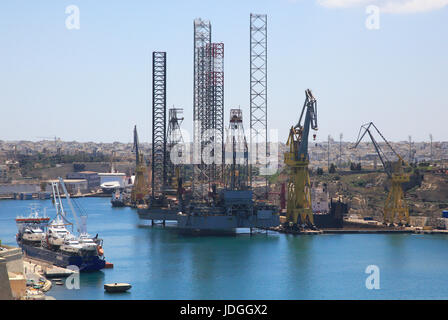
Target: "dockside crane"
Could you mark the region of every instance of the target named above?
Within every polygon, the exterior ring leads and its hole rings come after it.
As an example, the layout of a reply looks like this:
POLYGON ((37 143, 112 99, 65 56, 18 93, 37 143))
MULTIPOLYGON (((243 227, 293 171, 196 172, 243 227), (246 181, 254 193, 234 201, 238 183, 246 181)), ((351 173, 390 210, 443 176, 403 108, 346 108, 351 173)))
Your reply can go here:
POLYGON ((409 225, 409 209, 405 200, 402 184, 410 181, 410 175, 404 172, 404 168, 409 166, 397 152, 392 147, 372 121, 361 126, 359 132, 357 141, 352 148, 356 148, 367 133, 371 140, 383 166, 384 170, 391 182, 391 188, 386 199, 383 215, 383 223, 387 225, 395 223, 395 218, 398 218, 398 224, 400 225, 404 224, 409 225), (371 128, 373 128, 383 140, 387 146, 398 159, 395 161, 390 161, 373 135, 371 128))
POLYGON ((287 192, 287 204, 286 223, 288 227, 297 227, 301 225, 310 227, 314 227, 311 198, 311 187, 308 168, 309 161, 308 148, 309 129, 318 130, 317 119, 317 102, 310 89, 305 90, 306 97, 298 123, 291 127, 288 139, 286 145, 289 149, 284 156, 284 162, 291 170, 288 183, 287 192), (302 126, 302 118, 304 118, 304 122, 302 126))
POLYGON ((136 172, 135 176, 134 185, 132 189, 131 196, 132 203, 137 204, 144 204, 144 199, 149 193, 149 185, 147 177, 147 169, 144 160, 143 155, 139 149, 139 144, 137 130, 136 125, 134 128, 134 143, 132 151, 136 153, 136 172))

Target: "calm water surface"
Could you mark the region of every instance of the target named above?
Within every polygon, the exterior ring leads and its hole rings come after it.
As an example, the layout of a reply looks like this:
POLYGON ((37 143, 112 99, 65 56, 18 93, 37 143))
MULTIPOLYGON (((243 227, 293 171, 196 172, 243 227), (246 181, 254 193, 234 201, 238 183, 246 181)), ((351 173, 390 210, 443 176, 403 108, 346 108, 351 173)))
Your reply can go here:
MULTIPOLYGON (((147 222, 140 221, 135 210, 128 208, 111 208, 109 198, 84 198, 76 200, 88 214, 88 231, 94 236, 97 232, 103 240, 106 259, 114 264, 114 268, 93 273, 81 274, 80 290, 69 290, 62 286, 54 286, 48 294, 58 299, 448 299, 448 235, 372 235, 360 234, 301 236, 291 236, 277 233, 215 237, 199 237, 180 235, 173 226, 149 226, 147 222), (380 269, 380 290, 366 290, 365 282, 368 275, 364 271, 368 265, 377 265, 380 269), (108 294, 104 292, 103 283, 126 282, 133 286, 130 292, 121 294, 108 294)), ((51 218, 55 213, 50 200, 23 201, 17 200, 0 200, 0 237, 2 243, 15 245, 15 235, 17 231, 14 220, 17 214, 28 215, 31 204, 46 209, 51 218)))

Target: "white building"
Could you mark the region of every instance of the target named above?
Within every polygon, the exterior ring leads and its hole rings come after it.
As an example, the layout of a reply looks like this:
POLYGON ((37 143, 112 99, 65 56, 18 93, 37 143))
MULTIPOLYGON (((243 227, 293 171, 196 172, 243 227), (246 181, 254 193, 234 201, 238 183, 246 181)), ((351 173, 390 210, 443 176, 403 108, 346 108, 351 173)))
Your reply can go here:
POLYGON ((124 187, 125 185, 126 174, 124 173, 98 173, 98 174, 100 178, 100 185, 101 185, 107 182, 118 182, 120 185, 120 187, 124 187))
POLYGON ((312 188, 311 192, 312 208, 313 213, 324 214, 325 214, 329 213, 330 206, 329 199, 329 194, 327 189, 326 186, 317 186, 312 188))

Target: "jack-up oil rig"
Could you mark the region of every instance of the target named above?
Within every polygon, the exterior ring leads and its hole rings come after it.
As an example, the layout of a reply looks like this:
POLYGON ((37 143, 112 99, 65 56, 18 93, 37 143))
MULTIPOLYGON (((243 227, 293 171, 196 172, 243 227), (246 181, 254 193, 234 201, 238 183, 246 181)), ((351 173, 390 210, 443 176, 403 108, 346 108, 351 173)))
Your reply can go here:
MULTIPOLYGON (((278 208, 265 200, 255 199, 252 184, 251 165, 249 161, 250 153, 244 133, 242 111, 238 109, 231 109, 229 128, 225 137, 224 130, 224 44, 211 42, 211 22, 200 19, 194 19, 194 53, 193 122, 193 165, 179 163, 179 159, 188 159, 187 146, 178 148, 183 141, 180 131, 180 109, 171 108, 168 123, 168 131, 166 127, 166 52, 154 52, 152 58, 152 131, 151 191, 144 196, 144 201, 137 205, 139 217, 146 220, 159 221, 176 220, 179 229, 204 232, 232 232, 238 228, 269 228, 279 225, 278 208), (191 170, 190 181, 185 182, 187 168, 191 170), (179 158, 170 159, 173 155, 179 158)), ((251 73, 250 110, 250 126, 251 142, 255 144, 256 157, 268 156, 267 137, 267 15, 250 15, 250 69, 251 73)), ((143 186, 136 190, 146 190, 143 186)), ((263 193, 267 196, 267 189, 263 193)))

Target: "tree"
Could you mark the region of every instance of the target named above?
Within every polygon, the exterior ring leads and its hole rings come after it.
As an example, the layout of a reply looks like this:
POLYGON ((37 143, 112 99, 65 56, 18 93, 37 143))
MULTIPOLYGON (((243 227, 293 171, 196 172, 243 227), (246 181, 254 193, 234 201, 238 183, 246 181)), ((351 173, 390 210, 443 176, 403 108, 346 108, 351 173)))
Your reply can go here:
POLYGON ((317 175, 323 175, 323 169, 319 167, 317 169, 317 173, 316 171, 317 175))
POLYGON ((329 170, 330 175, 331 174, 336 172, 336 168, 334 164, 335 163, 331 163, 329 170))

